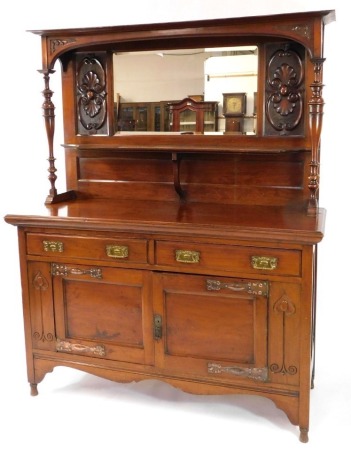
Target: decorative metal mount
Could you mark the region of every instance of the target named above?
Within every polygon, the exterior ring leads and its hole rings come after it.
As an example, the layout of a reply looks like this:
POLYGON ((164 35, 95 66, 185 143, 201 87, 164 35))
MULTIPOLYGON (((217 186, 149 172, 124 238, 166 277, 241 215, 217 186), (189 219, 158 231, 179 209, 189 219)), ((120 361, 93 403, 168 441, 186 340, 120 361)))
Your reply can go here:
POLYGON ((259 381, 267 381, 268 377, 268 368, 245 368, 234 366, 223 366, 219 364, 213 363, 208 363, 208 373, 215 374, 228 373, 237 376, 251 379, 259 381))
POLYGON ((207 290, 212 291, 218 291, 222 289, 228 289, 237 292, 245 292, 249 294, 257 295, 262 296, 268 296, 269 286, 268 282, 262 281, 239 282, 231 283, 225 283, 218 280, 212 280, 208 279, 206 282, 206 286, 207 290))
POLYGON ((106 355, 105 347, 102 345, 92 346, 92 347, 77 343, 72 343, 68 341, 57 339, 56 342, 56 350, 59 352, 83 353, 85 353, 96 355, 102 357, 106 355))
POLYGON ((52 263, 51 268, 51 275, 53 276, 57 276, 80 275, 89 275, 93 278, 102 279, 102 270, 99 268, 93 268, 85 270, 83 269, 71 267, 65 265, 61 265, 54 263, 52 263))

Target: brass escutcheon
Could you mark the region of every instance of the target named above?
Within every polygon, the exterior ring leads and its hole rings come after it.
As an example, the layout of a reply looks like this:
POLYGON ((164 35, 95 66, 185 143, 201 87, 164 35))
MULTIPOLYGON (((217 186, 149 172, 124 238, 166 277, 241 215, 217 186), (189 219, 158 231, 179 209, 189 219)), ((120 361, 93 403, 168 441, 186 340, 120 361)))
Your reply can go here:
POLYGON ((188 263, 199 263, 200 261, 200 252, 188 250, 176 250, 175 253, 175 258, 177 262, 188 263))
POLYGON ((129 254, 129 250, 128 246, 112 245, 106 245, 106 253, 108 257, 122 259, 128 258, 129 254))
POLYGON ((265 270, 273 270, 277 268, 278 263, 278 259, 274 257, 260 256, 252 256, 251 259, 251 265, 254 269, 265 270))
POLYGON ((43 243, 43 248, 45 252, 63 252, 64 246, 63 247, 63 242, 57 241, 53 241, 45 240, 41 243, 43 243))

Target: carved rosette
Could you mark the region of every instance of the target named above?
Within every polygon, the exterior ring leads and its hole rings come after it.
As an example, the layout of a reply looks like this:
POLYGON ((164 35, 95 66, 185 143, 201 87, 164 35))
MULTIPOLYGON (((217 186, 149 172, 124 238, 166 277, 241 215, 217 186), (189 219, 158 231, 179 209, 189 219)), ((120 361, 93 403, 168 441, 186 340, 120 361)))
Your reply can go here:
POLYGON ((96 57, 84 57, 79 64, 77 72, 77 89, 78 99, 77 104, 79 125, 90 134, 96 133, 104 124, 106 120, 107 109, 106 100, 106 86, 105 71, 103 65, 96 57))
POLYGON ((275 51, 268 63, 266 98, 266 114, 269 124, 282 135, 287 135, 300 125, 303 113, 303 85, 304 77, 303 64, 299 55, 287 45, 282 49, 275 51))

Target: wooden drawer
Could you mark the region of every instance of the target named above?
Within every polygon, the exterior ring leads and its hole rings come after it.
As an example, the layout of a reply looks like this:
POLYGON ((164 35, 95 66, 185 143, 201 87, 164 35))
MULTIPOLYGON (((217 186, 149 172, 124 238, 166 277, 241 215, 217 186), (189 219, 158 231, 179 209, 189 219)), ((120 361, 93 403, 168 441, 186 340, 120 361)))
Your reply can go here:
POLYGON ((27 253, 30 255, 39 255, 49 257, 53 257, 56 259, 69 257, 72 258, 79 258, 97 260, 104 260, 128 262, 141 263, 147 263, 147 240, 143 239, 113 238, 84 237, 49 234, 29 234, 27 236, 27 253))
POLYGON ((298 250, 288 250, 256 247, 221 245, 201 244, 182 242, 174 242, 158 241, 156 245, 156 264, 166 266, 186 267, 192 271, 198 268, 203 269, 213 269, 227 272, 256 274, 270 274, 299 276, 301 273, 301 252, 298 250))

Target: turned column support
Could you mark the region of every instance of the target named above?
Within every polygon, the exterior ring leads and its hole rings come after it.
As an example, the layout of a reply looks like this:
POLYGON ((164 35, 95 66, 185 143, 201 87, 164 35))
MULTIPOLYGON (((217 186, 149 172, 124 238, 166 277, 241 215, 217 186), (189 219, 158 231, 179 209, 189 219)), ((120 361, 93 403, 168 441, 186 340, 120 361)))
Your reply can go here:
POLYGON ((44 101, 42 106, 48 143, 49 153, 48 162, 49 160, 49 168, 48 170, 49 174, 48 178, 50 182, 50 186, 49 195, 47 196, 46 203, 50 203, 57 194, 55 183, 57 178, 56 173, 54 152, 53 151, 53 146, 55 126, 55 107, 52 101, 53 92, 50 88, 50 74, 56 72, 52 69, 39 70, 43 75, 45 87, 42 93, 44 97, 44 101))
POLYGON ((308 207, 308 213, 312 215, 316 213, 318 209, 319 174, 320 156, 320 140, 322 125, 324 102, 322 95, 323 84, 321 83, 324 58, 313 58, 312 61, 314 65, 314 81, 310 86, 312 94, 308 104, 309 104, 309 124, 311 140, 311 150, 310 173, 308 179, 308 185, 310 192, 310 197, 308 207))
POLYGON ((38 71, 43 74, 45 86, 43 91, 44 101, 42 106, 48 143, 49 155, 48 159, 49 163, 49 167, 48 170, 49 174, 48 178, 50 183, 49 193, 44 203, 49 204, 66 200, 72 199, 75 197, 75 193, 71 191, 58 195, 55 184, 57 177, 56 172, 54 152, 53 148, 55 127, 55 107, 52 101, 53 92, 50 88, 50 75, 56 72, 52 69, 43 69, 38 71))

